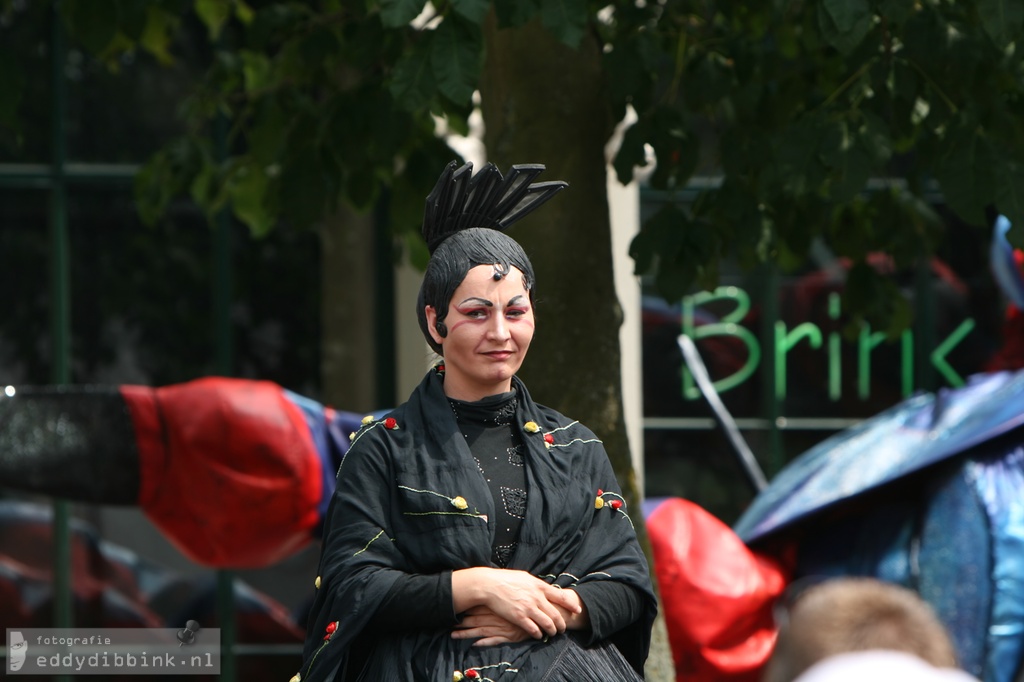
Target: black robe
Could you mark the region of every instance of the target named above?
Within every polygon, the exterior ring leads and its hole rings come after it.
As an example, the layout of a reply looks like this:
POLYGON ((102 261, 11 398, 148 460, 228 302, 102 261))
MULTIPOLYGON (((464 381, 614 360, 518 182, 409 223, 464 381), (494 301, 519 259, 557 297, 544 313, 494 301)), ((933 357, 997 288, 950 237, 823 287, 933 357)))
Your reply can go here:
MULTIPOLYGON (((339 469, 336 489, 325 522, 317 593, 310 613, 301 674, 302 682, 341 679, 351 648, 399 576, 410 573, 429 574, 477 566, 491 566, 494 501, 465 441, 443 390, 443 373, 432 369, 407 401, 385 418, 362 426, 339 469)), ((629 663, 639 672, 647 655, 656 607, 647 565, 602 442, 586 427, 532 401, 524 385, 515 377, 512 384, 519 396, 516 423, 525 444, 529 503, 509 569, 521 569, 563 588, 598 580, 621 581, 643 595, 643 616, 610 638, 629 663)), ((397 681, 450 682, 456 672, 477 671, 478 679, 536 681, 567 644, 568 635, 487 647, 471 647, 472 641, 452 639, 448 628, 419 630, 375 639, 375 658, 387 658, 396 666, 388 677, 397 681)))

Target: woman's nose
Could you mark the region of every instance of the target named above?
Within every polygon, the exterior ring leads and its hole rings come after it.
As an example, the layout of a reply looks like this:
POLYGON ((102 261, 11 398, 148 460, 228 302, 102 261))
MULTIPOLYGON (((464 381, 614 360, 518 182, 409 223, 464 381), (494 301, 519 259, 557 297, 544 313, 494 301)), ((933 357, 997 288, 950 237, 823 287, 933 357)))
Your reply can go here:
POLYGON ((494 323, 490 327, 490 333, 494 338, 501 339, 506 339, 509 337, 509 333, 506 321, 503 316, 497 315, 493 317, 494 323))

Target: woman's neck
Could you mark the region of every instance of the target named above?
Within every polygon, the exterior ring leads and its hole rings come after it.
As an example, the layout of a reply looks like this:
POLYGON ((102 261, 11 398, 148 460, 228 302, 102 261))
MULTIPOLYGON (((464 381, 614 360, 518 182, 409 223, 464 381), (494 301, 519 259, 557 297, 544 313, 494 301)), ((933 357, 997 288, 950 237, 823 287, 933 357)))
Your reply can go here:
POLYGON ((446 375, 444 383, 444 394, 450 399, 466 402, 476 402, 490 396, 506 393, 512 390, 511 379, 491 385, 464 385, 457 381, 452 381, 451 375, 446 375))

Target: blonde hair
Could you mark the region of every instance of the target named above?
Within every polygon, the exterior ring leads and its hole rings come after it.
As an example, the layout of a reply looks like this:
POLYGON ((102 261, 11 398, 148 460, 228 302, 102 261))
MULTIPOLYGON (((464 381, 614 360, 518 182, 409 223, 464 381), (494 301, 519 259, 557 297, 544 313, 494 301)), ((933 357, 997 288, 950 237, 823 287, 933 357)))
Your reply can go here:
POLYGON ((814 585, 798 595, 781 620, 776 645, 763 676, 763 682, 790 682, 815 663, 835 654, 871 650, 895 650, 915 655, 936 667, 956 667, 955 651, 949 634, 931 606, 912 590, 872 578, 852 577, 831 579, 814 585))

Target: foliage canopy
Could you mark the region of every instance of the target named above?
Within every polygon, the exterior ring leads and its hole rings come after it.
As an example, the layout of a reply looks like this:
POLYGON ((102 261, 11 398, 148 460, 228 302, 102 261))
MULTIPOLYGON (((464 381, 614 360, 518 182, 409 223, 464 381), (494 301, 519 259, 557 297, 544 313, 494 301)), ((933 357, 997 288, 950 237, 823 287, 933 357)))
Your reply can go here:
MULTIPOLYGON (((58 7, 75 38, 115 67, 124 53, 143 50, 162 62, 173 62, 182 29, 202 30, 213 53, 201 84, 180 107, 190 133, 169 143, 148 162, 137 184, 140 213, 154 222, 176 196, 188 195, 212 215, 226 206, 258 236, 279 224, 310 225, 341 201, 366 210, 387 190, 396 228, 416 250, 423 190, 453 153, 436 137, 437 116, 456 132, 466 132, 486 48, 481 27, 492 7, 503 27, 539 22, 563 43, 574 47, 588 31, 600 39, 612 113, 637 112, 613 163, 620 179, 627 182, 652 151, 657 161, 649 186, 670 192, 682 190, 695 174, 713 177, 687 209, 667 208, 648 222, 630 247, 638 273, 652 274, 661 293, 672 300, 695 286, 712 287, 724 258, 748 267, 764 262, 797 263, 818 237, 853 263, 851 309, 895 330, 907 323, 908 309, 893 302, 894 286, 876 278, 864 262, 868 252, 886 252, 901 269, 934 251, 943 231, 929 200, 938 193, 963 221, 983 227, 994 209, 1024 226, 1024 66, 1018 46, 1024 26, 1024 0, 769 0, 749 3, 557 0, 362 0, 194 0, 186 7, 169 0, 63 0, 58 7), (227 147, 218 148, 217 122, 228 124, 227 147)), ((17 99, 0 104, 0 125, 17 126, 17 99)), ((16 73, 16 63, 0 54, 0 75, 16 73)), ((1020 228, 1010 238, 1021 245, 1020 228)))

